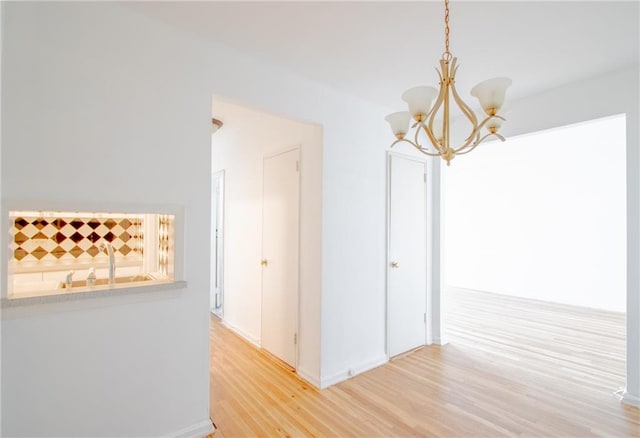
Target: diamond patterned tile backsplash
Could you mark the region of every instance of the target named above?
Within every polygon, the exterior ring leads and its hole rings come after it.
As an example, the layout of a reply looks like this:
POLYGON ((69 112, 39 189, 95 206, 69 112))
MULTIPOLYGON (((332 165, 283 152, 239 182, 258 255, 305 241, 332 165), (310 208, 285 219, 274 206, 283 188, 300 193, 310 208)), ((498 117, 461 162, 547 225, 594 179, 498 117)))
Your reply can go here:
POLYGON ((144 215, 121 215, 81 213, 55 213, 39 214, 35 212, 10 212, 10 250, 13 257, 12 261, 17 273, 21 266, 32 266, 44 263, 48 265, 67 264, 71 261, 90 262, 101 253, 99 246, 102 241, 110 242, 118 259, 130 261, 142 261, 144 244, 144 215))

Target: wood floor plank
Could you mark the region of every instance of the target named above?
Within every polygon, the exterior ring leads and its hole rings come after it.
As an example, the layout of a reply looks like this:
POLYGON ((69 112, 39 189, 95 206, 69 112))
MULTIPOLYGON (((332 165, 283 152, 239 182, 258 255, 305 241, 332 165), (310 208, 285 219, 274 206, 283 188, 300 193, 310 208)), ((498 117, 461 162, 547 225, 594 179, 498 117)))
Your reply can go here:
POLYGON ((640 410, 619 403, 613 392, 623 385, 625 376, 625 315, 451 288, 445 296, 445 330, 450 342, 447 346, 430 346, 393 360, 387 364, 322 391, 317 390, 271 360, 250 344, 223 326, 216 317, 211 319, 211 415, 218 427, 216 437, 403 437, 408 436, 431 437, 640 437, 640 410))

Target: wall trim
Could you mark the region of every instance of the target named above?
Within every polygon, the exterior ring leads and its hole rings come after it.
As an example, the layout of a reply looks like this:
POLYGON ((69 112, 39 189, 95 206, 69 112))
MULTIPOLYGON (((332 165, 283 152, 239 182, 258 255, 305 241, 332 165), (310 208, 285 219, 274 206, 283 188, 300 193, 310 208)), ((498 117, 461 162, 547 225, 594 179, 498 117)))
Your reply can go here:
POLYGON ((309 372, 301 368, 296 369, 296 373, 299 377, 300 378, 316 388, 320 389, 321 387, 321 383, 319 379, 315 376, 309 372))
POLYGON ((635 396, 628 393, 628 392, 624 391, 621 396, 621 402, 625 404, 633 406, 640 407, 640 397, 635 396))
POLYGON ((260 339, 253 337, 241 329, 234 325, 230 323, 225 319, 221 319, 222 325, 229 329, 238 335, 251 344, 259 349, 261 348, 260 339))
POLYGON ((216 430, 212 423, 211 419, 207 419, 192 425, 168 435, 169 437, 176 438, 202 438, 215 432, 216 430))
POLYGON ((389 361, 385 353, 384 354, 370 361, 364 362, 342 371, 321 379, 320 385, 320 389, 324 389, 328 387, 349 379, 350 378, 362 373, 369 371, 385 364, 389 361))
MULTIPOLYGON (((433 338, 433 340, 432 344, 433 344, 443 346, 448 344, 449 343, 448 339, 443 336, 441 337, 437 337, 433 338)), ((431 344, 427 344, 427 345, 431 345, 431 344)))

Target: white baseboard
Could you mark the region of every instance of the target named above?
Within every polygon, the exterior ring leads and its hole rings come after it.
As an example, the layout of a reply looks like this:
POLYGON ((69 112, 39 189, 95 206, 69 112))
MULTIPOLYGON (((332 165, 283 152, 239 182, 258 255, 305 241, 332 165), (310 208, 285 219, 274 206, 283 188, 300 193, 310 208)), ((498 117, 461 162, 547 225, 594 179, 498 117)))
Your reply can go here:
POLYGON ((444 337, 434 337, 433 340, 433 344, 442 346, 447 345, 449 341, 444 337))
POLYGON ((169 435, 170 437, 175 438, 202 438, 215 432, 215 429, 210 419, 207 419, 176 432, 169 435))
POLYGON ((320 389, 325 389, 340 382, 347 380, 350 376, 348 370, 346 370, 321 379, 320 389))
POLYGON ((296 372, 300 377, 316 388, 320 389, 320 382, 318 378, 310 373, 301 368, 297 368, 296 372))
POLYGON ((621 402, 632 406, 640 407, 640 397, 635 396, 630 394, 625 391, 625 392, 622 393, 621 398, 621 402))
POLYGON ((373 360, 361 363, 343 371, 334 374, 325 378, 322 378, 320 384, 320 389, 324 389, 355 376, 387 363, 388 359, 386 355, 383 355, 373 360))
POLYGON ((244 331, 236 326, 235 326, 224 319, 220 320, 224 326, 240 336, 258 348, 261 348, 260 339, 254 338, 244 331))

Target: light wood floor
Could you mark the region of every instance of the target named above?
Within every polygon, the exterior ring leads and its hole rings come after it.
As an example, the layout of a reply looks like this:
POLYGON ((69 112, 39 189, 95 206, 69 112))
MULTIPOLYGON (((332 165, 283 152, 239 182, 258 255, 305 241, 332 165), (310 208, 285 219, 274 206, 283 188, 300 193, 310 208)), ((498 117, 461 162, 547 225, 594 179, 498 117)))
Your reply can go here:
POLYGON ((317 391, 280 367, 211 317, 211 416, 219 429, 215 437, 288 436, 366 437, 412 436, 480 437, 521 436, 587 437, 591 436, 640 437, 640 410, 620 404, 612 393, 624 383, 624 315, 601 312, 453 289, 447 295, 446 327, 450 343, 443 347, 431 346, 392 361, 388 364, 322 391, 317 391))

